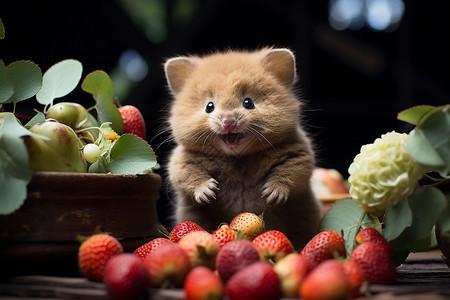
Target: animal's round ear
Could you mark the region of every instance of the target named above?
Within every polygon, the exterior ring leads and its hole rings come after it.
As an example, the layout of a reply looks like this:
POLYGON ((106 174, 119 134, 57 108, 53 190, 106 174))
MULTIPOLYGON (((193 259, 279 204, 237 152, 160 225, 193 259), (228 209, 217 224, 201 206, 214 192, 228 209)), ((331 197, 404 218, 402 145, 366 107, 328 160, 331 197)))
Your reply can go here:
POLYGON ((265 53, 263 58, 263 62, 264 68, 274 75, 282 84, 290 88, 294 83, 296 79, 296 71, 295 56, 289 49, 281 48, 279 49, 272 49, 265 53))
POLYGON ((190 58, 184 57, 176 57, 170 59, 166 61, 164 68, 166 77, 169 87, 174 94, 176 94, 180 91, 190 74, 194 68, 194 62, 190 58))

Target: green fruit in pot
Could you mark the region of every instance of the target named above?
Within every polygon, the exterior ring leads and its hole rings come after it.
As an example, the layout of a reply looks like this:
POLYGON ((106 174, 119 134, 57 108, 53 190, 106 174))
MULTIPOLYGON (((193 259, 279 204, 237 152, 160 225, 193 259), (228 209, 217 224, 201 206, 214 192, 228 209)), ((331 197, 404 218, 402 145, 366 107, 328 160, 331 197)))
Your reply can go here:
POLYGON ((69 126, 74 129, 80 128, 88 119, 87 110, 81 105, 77 103, 66 102, 62 102, 54 105, 49 108, 46 115, 47 119, 54 119, 61 123, 69 126))
POLYGON ((34 171, 76 172, 87 172, 87 165, 82 154, 79 140, 72 128, 64 124, 57 122, 48 120, 43 123, 33 125, 29 130, 34 133, 48 137, 50 141, 45 141, 39 138, 32 136, 25 136, 24 139, 29 155, 30 168, 34 171))
POLYGON ((54 119, 61 123, 69 126, 76 131, 80 138, 84 140, 87 143, 95 141, 98 137, 98 130, 87 130, 89 131, 81 130, 91 127, 98 127, 98 123, 96 119, 85 109, 85 107, 77 103, 69 102, 62 102, 54 105, 49 108, 46 115, 46 119, 54 119))

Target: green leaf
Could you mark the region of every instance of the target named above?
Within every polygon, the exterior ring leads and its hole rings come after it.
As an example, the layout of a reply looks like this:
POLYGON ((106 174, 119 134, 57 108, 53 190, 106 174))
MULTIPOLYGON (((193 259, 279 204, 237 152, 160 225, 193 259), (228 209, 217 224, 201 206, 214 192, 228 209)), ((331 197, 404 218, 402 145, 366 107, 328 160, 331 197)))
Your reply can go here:
POLYGON ((420 128, 417 128, 411 132, 407 147, 409 153, 413 159, 423 166, 425 171, 429 172, 435 169, 435 168, 439 168, 445 165, 444 161, 427 138, 424 133, 420 128))
POLYGON ((64 96, 71 92, 77 85, 80 80, 82 73, 82 65, 79 61, 72 59, 66 59, 54 65, 46 71, 43 77, 42 86, 41 90, 37 93, 36 98, 39 103, 45 105, 50 104, 55 98, 59 98, 64 96))
POLYGON ((426 172, 433 171, 439 172, 442 177, 446 177, 450 172, 450 105, 446 105, 438 108, 424 118, 410 134, 410 138, 407 145, 408 151, 413 159, 420 163, 426 172))
MULTIPOLYGON (((27 185, 30 180, 26 180, 9 175, 6 171, 5 167, 0 162, 0 197, 1 195, 0 204, 0 215, 10 214, 19 208, 24 202, 27 196, 27 185)), ((0 140, 0 160, 3 160, 3 151, 7 150, 9 149, 2 149, 3 145, 0 140)))
POLYGON ((352 198, 345 198, 336 202, 328 211, 322 220, 319 227, 319 231, 333 230, 339 233, 343 230, 346 249, 348 254, 350 254, 354 247, 354 241, 357 234, 360 230, 371 226, 381 232, 381 224, 378 219, 367 214, 364 211, 352 198))
POLYGON ((5 37, 5 30, 4 25, 0 17, 0 39, 4 39, 5 37))
POLYGON ((27 185, 31 179, 32 172, 29 166, 27 149, 21 137, 23 133, 28 131, 19 124, 12 114, 4 119, 0 132, 0 214, 7 214, 11 213, 20 207, 26 199, 27 193, 27 185))
POLYGON ((109 166, 112 173, 115 174, 137 174, 153 168, 157 162, 156 157, 150 145, 139 137, 129 134, 123 134, 116 142, 112 148, 110 154, 110 162, 109 166))
POLYGON ((24 125, 27 128, 29 128, 36 124, 44 122, 46 117, 45 116, 42 112, 38 112, 35 116, 24 125))
POLYGON ((10 115, 4 119, 3 125, 1 128, 1 133, 4 135, 8 135, 20 137, 25 136, 33 136, 42 139, 46 141, 50 140, 48 137, 31 132, 20 124, 12 113, 6 113, 10 115))
POLYGON ((412 226, 413 217, 412 212, 409 206, 409 203, 405 198, 396 205, 392 207, 388 208, 386 214, 384 218, 384 224, 383 235, 388 242, 395 239, 408 227, 412 226))
POLYGON ((423 117, 431 111, 435 109, 436 107, 428 105, 419 105, 410 108, 401 112, 397 114, 397 119, 403 121, 410 123, 414 125, 417 125, 423 117))
POLYGON ((42 82, 42 74, 40 69, 37 65, 30 61, 20 61, 9 64, 6 68, 6 78, 10 83, 6 83, 7 89, 10 84, 13 88, 13 93, 8 99, 0 98, 0 102, 7 103, 13 102, 14 103, 27 99, 35 95, 40 90, 42 82))
POLYGON ((88 172, 91 173, 106 173, 110 172, 107 160, 106 159, 106 155, 102 155, 98 160, 89 166, 88 172))
POLYGON ((110 122, 112 123, 111 127, 119 135, 123 133, 123 121, 119 111, 118 110, 113 101, 115 95, 113 82, 105 71, 94 71, 86 76, 81 86, 83 90, 93 95, 93 96, 96 101, 96 107, 99 123, 110 122))
POLYGON ((14 88, 12 82, 8 79, 7 74, 7 70, 2 60, 0 60, 0 103, 4 102, 11 98, 11 97, 14 93, 14 88))
POLYGON ((97 96, 99 92, 107 95, 111 99, 113 99, 115 94, 114 90, 114 86, 112 81, 106 72, 97 70, 87 75, 82 83, 81 88, 85 91, 93 95, 97 101, 97 96))
POLYGON ((119 135, 123 133, 123 120, 119 111, 117 107, 113 104, 112 99, 106 94, 100 91, 97 95, 96 103, 96 107, 98 118, 99 123, 102 124, 106 122, 111 122, 111 126, 114 131, 119 135))
POLYGON ((412 225, 408 227, 395 239, 390 241, 393 247, 399 250, 422 251, 425 244, 429 246, 430 242, 429 238, 435 224, 446 205, 447 201, 444 194, 438 189, 434 187, 424 187, 416 190, 414 194, 406 199, 407 200, 413 216, 412 225))

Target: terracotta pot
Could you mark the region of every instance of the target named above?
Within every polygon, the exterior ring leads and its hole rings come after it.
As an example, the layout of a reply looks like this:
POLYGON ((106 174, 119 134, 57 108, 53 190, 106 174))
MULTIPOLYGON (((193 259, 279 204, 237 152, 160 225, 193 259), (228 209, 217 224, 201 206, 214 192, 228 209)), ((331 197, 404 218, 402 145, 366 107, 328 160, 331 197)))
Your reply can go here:
POLYGON ((89 236, 98 225, 103 232, 108 232, 119 240, 126 251, 131 251, 146 241, 157 236, 157 225, 156 202, 159 197, 159 189, 161 185, 161 178, 158 174, 136 175, 128 175, 81 173, 36 172, 28 186, 28 196, 23 205, 16 211, 10 215, 0 216, 0 265, 22 264, 21 272, 27 271, 29 265, 57 266, 61 263, 71 262, 72 266, 76 262, 79 243, 76 236, 82 235, 89 236))

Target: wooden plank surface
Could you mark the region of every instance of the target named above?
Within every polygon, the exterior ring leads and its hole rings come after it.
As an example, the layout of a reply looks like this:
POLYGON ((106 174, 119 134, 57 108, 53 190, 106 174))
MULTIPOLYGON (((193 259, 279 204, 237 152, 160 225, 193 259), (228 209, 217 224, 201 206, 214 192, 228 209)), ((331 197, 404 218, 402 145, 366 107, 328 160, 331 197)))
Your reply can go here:
MULTIPOLYGON (((392 299, 401 300, 435 300, 450 299, 450 269, 444 262, 439 251, 433 251, 428 253, 410 254, 406 262, 397 268, 398 276, 396 284, 392 285, 371 285, 369 289, 370 299, 379 300, 388 300, 392 299)), ((50 276, 15 276, 0 278, 0 299, 21 299, 25 298, 34 299, 109 299, 104 284, 89 281, 83 278, 60 277, 50 276)), ((183 299, 184 295, 182 289, 162 290, 151 289, 143 299, 170 300, 183 299)))

